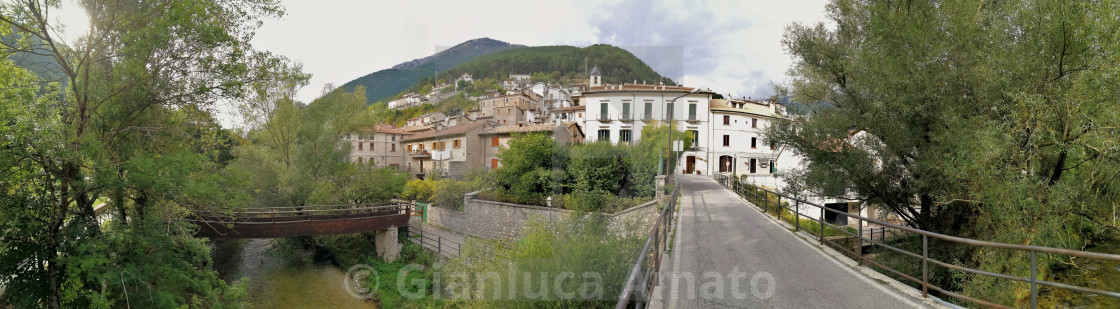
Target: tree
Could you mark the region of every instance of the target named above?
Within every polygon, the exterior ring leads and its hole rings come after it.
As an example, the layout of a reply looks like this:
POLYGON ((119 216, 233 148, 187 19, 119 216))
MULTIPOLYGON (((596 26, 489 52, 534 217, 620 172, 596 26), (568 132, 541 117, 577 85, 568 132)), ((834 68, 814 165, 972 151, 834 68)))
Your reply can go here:
POLYGON ((1 185, 4 240, 0 244, 0 283, 8 287, 6 297, 19 296, 19 305, 28 307, 195 306, 221 306, 225 301, 236 301, 240 293, 224 284, 207 266, 210 260, 202 241, 189 236, 191 227, 177 220, 189 209, 230 207, 242 197, 224 189, 236 185, 239 180, 220 174, 211 154, 222 147, 215 121, 205 110, 219 100, 237 101, 246 98, 250 82, 268 80, 288 61, 253 49, 249 43, 261 18, 283 14, 274 1, 174 1, 121 5, 115 2, 81 1, 92 22, 91 30, 75 43, 62 42, 50 17, 59 1, 28 1, 0 4, 0 34, 20 39, 0 42, 0 54, 24 53, 48 56, 54 62, 41 64, 58 75, 47 74, 28 82, 26 74, 0 69, 6 80, 20 83, 4 101, 4 114, 19 114, 27 117, 4 118, 4 127, 18 132, 3 135, 0 157, 12 173, 1 185), (94 206, 105 202, 115 215, 113 223, 102 227, 95 218, 94 206), (125 293, 151 297, 125 300, 125 293))
MULTIPOLYGON (((882 205, 914 227, 1004 242, 1083 249, 1091 239, 1116 236, 1115 209, 1120 172, 1117 168, 1120 115, 1114 107, 1120 96, 1116 61, 1117 4, 1113 2, 1072 2, 1052 0, 1021 2, 945 1, 872 2, 837 0, 828 5, 829 17, 837 27, 795 24, 788 27, 782 43, 795 60, 790 84, 779 88, 779 96, 791 95, 796 102, 824 102, 806 118, 774 125, 767 135, 807 159, 807 167, 791 176, 792 186, 825 196, 838 197, 852 192, 858 199, 882 205), (866 138, 850 138, 855 131, 866 131, 866 138)), ((966 252, 953 259, 978 260, 983 269, 999 270, 1024 257, 996 252, 966 252)), ((968 283, 967 291, 1011 304, 1010 283, 996 284, 979 279, 968 283)))

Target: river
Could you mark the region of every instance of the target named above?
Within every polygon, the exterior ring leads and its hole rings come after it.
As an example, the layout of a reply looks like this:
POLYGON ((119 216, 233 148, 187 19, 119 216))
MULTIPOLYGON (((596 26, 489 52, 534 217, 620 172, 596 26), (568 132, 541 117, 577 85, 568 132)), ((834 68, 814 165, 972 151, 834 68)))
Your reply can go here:
POLYGON ((214 240, 212 247, 212 255, 215 268, 222 279, 232 283, 244 277, 248 278, 247 299, 250 308, 379 308, 376 304, 351 296, 344 287, 345 273, 329 262, 313 259, 309 253, 299 257, 287 257, 283 254, 273 253, 270 249, 279 240, 257 239, 247 240, 214 240))

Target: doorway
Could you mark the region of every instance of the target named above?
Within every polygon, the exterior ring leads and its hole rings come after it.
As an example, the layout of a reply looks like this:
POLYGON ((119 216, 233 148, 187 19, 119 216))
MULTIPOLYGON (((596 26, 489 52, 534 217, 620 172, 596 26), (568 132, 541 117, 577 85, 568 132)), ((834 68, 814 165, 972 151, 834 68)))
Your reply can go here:
POLYGON ((687 156, 686 159, 686 169, 685 174, 690 174, 694 173, 695 165, 695 161, 696 157, 694 156, 687 156))
POLYGON ((757 159, 753 158, 752 157, 749 161, 749 173, 753 174, 757 172, 757 159))

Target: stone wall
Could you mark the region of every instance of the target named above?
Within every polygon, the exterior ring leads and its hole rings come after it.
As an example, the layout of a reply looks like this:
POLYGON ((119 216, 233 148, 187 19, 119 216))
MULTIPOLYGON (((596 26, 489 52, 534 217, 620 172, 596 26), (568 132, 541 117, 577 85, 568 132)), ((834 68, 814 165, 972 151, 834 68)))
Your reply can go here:
MULTIPOLYGON (((552 221, 559 221, 570 215, 572 211, 563 209, 506 203, 475 199, 477 192, 472 192, 464 196, 464 209, 460 211, 437 207, 430 207, 426 222, 452 231, 481 238, 494 239, 514 238, 520 236, 526 224, 532 219, 552 221)), ((656 200, 609 215, 611 219, 610 227, 612 231, 621 232, 636 232, 643 235, 657 218, 659 208, 656 200)))

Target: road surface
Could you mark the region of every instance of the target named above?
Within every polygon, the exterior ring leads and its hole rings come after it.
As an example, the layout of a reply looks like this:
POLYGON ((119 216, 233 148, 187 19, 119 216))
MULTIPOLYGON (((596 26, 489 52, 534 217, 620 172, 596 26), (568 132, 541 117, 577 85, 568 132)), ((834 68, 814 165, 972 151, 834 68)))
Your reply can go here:
POLYGON ((815 244, 811 244, 771 220, 708 177, 683 175, 678 177, 681 184, 679 223, 670 257, 662 262, 661 283, 650 304, 652 308, 895 308, 920 307, 926 305, 854 270, 849 266, 826 254, 815 244))

